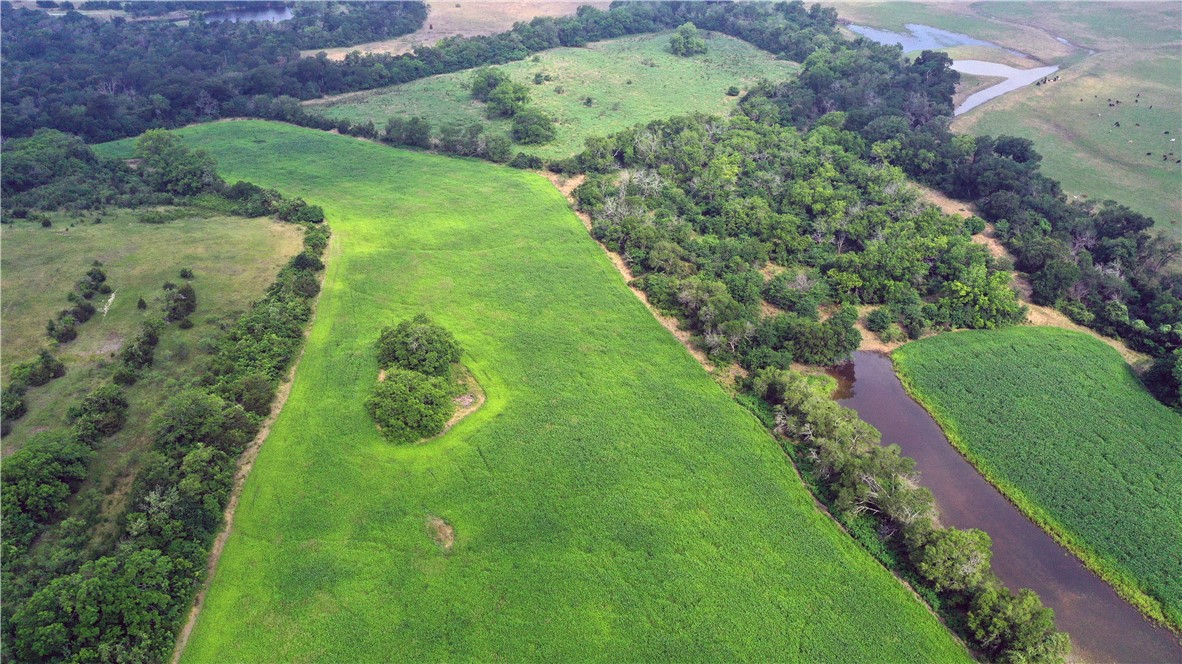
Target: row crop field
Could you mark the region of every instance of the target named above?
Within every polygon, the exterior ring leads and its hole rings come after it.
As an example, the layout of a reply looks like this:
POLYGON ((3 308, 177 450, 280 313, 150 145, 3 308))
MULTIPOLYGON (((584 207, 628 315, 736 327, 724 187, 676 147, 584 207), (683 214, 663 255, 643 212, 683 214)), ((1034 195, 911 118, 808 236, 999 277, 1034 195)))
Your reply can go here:
POLYGON ((336 135, 265 122, 241 121, 192 127, 181 132, 189 144, 211 150, 225 175, 277 187, 324 207, 335 234, 318 311, 291 393, 248 479, 228 544, 185 655, 185 661, 586 660, 966 661, 967 653, 917 599, 819 511, 782 453, 754 418, 727 395, 638 301, 550 183, 534 174, 478 162, 404 151, 336 135), (421 311, 451 330, 465 347, 463 361, 487 393, 487 403, 437 440, 396 446, 380 437, 362 403, 379 375, 373 347, 380 329, 421 311))
POLYGON ((1158 402, 1144 389, 1117 352, 1092 336, 1053 328, 1019 327, 1002 330, 965 332, 941 335, 906 345, 893 354, 894 363, 909 391, 930 411, 954 443, 980 471, 1035 520, 1055 534, 1148 614, 1182 626, 1182 455, 1182 417, 1158 402))
MULTIPOLYGON (((596 42, 581 48, 557 48, 500 67, 513 81, 526 84, 531 91, 531 103, 557 120, 557 137, 546 146, 514 145, 513 149, 548 159, 568 157, 582 150, 586 137, 608 135, 639 123, 697 112, 726 115, 737 106, 738 97, 726 95, 732 85, 744 91, 763 77, 776 82, 791 77, 799 67, 794 63, 777 59, 771 54, 741 40, 715 33, 707 40, 708 52, 691 57, 674 56, 669 50, 670 32, 596 42), (534 83, 537 74, 543 75, 542 83, 534 83)), ((482 103, 473 100, 468 88, 471 71, 461 71, 385 88, 307 102, 309 111, 353 122, 372 121, 381 129, 390 117, 424 116, 436 132, 447 123, 485 123, 493 133, 509 134, 509 119, 486 120, 482 103)))

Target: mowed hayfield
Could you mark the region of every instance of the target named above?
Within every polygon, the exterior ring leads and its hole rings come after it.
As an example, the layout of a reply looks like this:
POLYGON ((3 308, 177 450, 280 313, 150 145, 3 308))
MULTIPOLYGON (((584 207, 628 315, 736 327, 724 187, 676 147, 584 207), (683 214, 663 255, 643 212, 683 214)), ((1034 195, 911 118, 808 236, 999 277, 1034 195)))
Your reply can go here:
MULTIPOLYGON (((549 144, 538 146, 515 145, 512 149, 548 159, 568 157, 582 150, 586 137, 607 135, 640 123, 695 112, 727 115, 736 107, 738 98, 725 94, 731 85, 744 91, 762 78, 777 81, 789 79, 799 68, 743 41, 712 32, 706 54, 686 58, 672 55, 668 49, 670 31, 593 43, 581 48, 558 48, 500 67, 512 80, 527 84, 531 90, 531 103, 557 119, 557 138, 549 144), (535 86, 536 73, 549 74, 553 80, 535 86)), ((490 131, 508 135, 512 121, 486 119, 483 104, 472 99, 468 86, 472 71, 461 71, 385 88, 306 102, 309 111, 355 122, 371 120, 381 129, 390 117, 424 116, 436 131, 448 122, 485 123, 490 131)))
POLYGON ((582 6, 592 6, 605 11, 611 2, 600 0, 480 0, 474 2, 467 0, 461 3, 436 2, 429 4, 428 19, 418 31, 397 38, 342 47, 304 50, 301 55, 313 58, 323 51, 330 60, 343 60, 350 52, 395 54, 407 53, 421 46, 434 46, 440 39, 494 34, 507 31, 517 22, 528 22, 538 16, 563 16, 573 14, 582 6))
POLYGON ((909 391, 932 413, 956 446, 997 486, 1031 517, 1073 548, 1083 559, 1150 614, 1182 626, 1182 460, 1182 416, 1156 401, 1143 387, 1116 351, 1089 335, 1045 327, 1017 327, 1004 330, 949 333, 907 344, 893 354, 894 363, 909 391))
POLYGON ((725 393, 634 296, 552 184, 535 174, 479 162, 412 152, 316 131, 255 120, 192 127, 181 132, 189 144, 211 150, 225 175, 275 187, 323 206, 335 235, 316 318, 290 395, 247 481, 230 538, 184 658, 188 661, 625 660, 966 661, 966 652, 916 598, 818 510, 784 455, 755 419, 725 393), (425 444, 394 446, 380 437, 362 404, 379 374, 373 346, 380 329, 421 311, 453 331, 465 348, 463 361, 484 388, 488 402, 442 437, 425 444), (436 518, 454 527, 454 543, 445 547, 434 538, 436 518))
MULTIPOLYGON (((68 306, 66 296, 95 260, 102 261, 113 295, 96 294, 92 302, 100 312, 78 328, 78 338, 52 351, 66 366, 66 375, 43 386, 30 388, 25 398, 28 410, 2 442, 5 456, 16 450, 38 432, 68 426, 67 409, 93 390, 111 381, 123 343, 137 334, 145 317, 160 310, 164 282, 184 283, 177 273, 185 266, 193 270, 198 306, 191 319, 195 326, 186 330, 171 324, 161 333, 154 364, 134 386, 124 389, 131 405, 125 428, 100 443, 87 487, 126 487, 150 441, 148 418, 168 396, 192 380, 205 357, 202 340, 220 335, 220 326, 231 322, 263 294, 283 264, 302 247, 302 231, 296 226, 265 219, 249 219, 199 214, 161 224, 138 223, 142 211, 117 210, 102 212, 103 223, 93 224, 98 213, 86 212, 80 218, 55 213, 50 229, 21 219, 0 228, 0 259, 4 377, 6 385, 11 365, 33 359, 41 348, 54 347, 46 335, 46 322, 68 306), (144 312, 136 307, 141 296, 150 308, 144 312)), ((116 491, 102 507, 109 516, 120 512, 123 491, 116 491)))

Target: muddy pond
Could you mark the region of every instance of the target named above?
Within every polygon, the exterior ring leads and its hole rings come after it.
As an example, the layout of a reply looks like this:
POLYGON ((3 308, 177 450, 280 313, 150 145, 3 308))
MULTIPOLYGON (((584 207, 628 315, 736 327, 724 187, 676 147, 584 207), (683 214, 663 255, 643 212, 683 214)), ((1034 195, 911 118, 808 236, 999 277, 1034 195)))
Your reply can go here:
POLYGON ((993 541, 993 569, 1010 589, 1032 588, 1055 613, 1058 628, 1070 634, 1073 647, 1071 660, 1093 662, 1182 662, 1182 645, 1172 633, 1151 623, 1065 549, 1017 510, 956 451, 927 412, 906 393, 895 373, 889 357, 880 353, 856 352, 853 360, 830 370, 840 385, 833 397, 882 432, 883 444, 899 444, 904 455, 915 459, 921 483, 933 492, 942 524, 959 528, 978 528, 988 533, 993 541))

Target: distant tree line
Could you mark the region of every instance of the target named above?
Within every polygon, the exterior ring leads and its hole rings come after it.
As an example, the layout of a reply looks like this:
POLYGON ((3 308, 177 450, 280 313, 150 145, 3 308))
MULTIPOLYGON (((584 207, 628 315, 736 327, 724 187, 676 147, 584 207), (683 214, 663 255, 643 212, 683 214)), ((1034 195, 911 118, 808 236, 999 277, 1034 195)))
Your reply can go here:
POLYGON ((296 5, 294 19, 278 23, 191 21, 186 27, 163 22, 99 21, 73 11, 61 18, 0 3, 4 42, 2 83, 6 93, 2 105, 5 136, 27 136, 46 126, 79 135, 91 143, 136 135, 151 127, 172 127, 220 117, 251 116, 280 119, 296 100, 390 85, 479 66, 520 60, 537 51, 678 27, 689 20, 702 29, 723 31, 794 59, 802 59, 819 46, 835 40, 836 11, 794 3, 618 3, 606 12, 583 6, 576 15, 556 18, 540 17, 498 35, 448 39, 405 55, 351 53, 342 61, 299 56, 299 50, 344 45, 394 37, 419 28, 427 13, 423 3, 310 3, 296 5))
POLYGON ((1036 593, 1026 588, 1012 594, 991 570, 991 540, 985 532, 938 526, 932 493, 918 484, 913 460, 901 455, 898 445, 881 446, 879 431, 859 419, 855 411, 840 406, 804 376, 794 371, 767 368, 750 377, 748 388, 770 408, 753 408, 780 439, 790 439, 782 444, 815 492, 844 526, 887 566, 903 576, 945 618, 945 622, 990 662, 1061 663, 1071 649, 1068 635, 1056 630, 1053 610, 1044 606, 1036 593))
POLYGON ((741 100, 742 111, 755 121, 805 128, 826 122, 836 110, 844 114, 843 127, 861 137, 851 148, 870 162, 895 164, 915 179, 950 196, 972 202, 1015 256, 1017 269, 1028 274, 1034 303, 1054 306, 1079 323, 1116 338, 1158 359, 1143 379, 1160 400, 1176 408, 1181 407, 1182 370, 1182 274, 1168 267, 1182 255, 1182 245, 1164 235, 1149 233, 1153 220, 1111 200, 1100 203, 1068 201, 1058 182, 1040 172, 1041 157, 1024 138, 954 135, 947 129, 953 111, 951 97, 959 77, 945 53, 924 52, 911 62, 898 49, 859 39, 851 43, 834 42, 809 55, 797 80, 759 85, 741 100))
MULTIPOLYGON (((331 91, 322 85, 352 67, 323 60, 300 58, 300 49, 334 47, 396 37, 419 29, 428 12, 423 2, 356 2, 296 3, 291 20, 280 22, 204 22, 198 14, 185 25, 158 21, 99 20, 72 11, 59 17, 40 11, 14 8, 8 1, 0 4, 4 45, 2 66, 4 136, 30 136, 37 128, 55 128, 95 142, 136 135, 155 127, 175 127, 203 120, 246 114, 246 102, 252 95, 288 95, 305 100, 331 91)), ((124 3, 130 10, 167 3, 124 3)))
POLYGON ((728 119, 700 115, 653 122, 604 138, 591 138, 569 167, 592 174, 573 192, 580 208, 592 215, 592 235, 623 257, 652 304, 685 320, 712 357, 723 362, 737 361, 752 371, 768 366, 787 368, 793 361, 824 365, 839 362, 860 345, 855 304, 889 304, 907 316, 908 331, 916 337, 931 329, 996 327, 1020 321, 1025 315, 1012 290, 1007 270, 971 239, 971 224, 922 202, 899 169, 863 160, 861 136, 842 129, 842 114, 833 114, 806 133, 740 116, 728 119), (779 309, 765 313, 765 300, 779 309))

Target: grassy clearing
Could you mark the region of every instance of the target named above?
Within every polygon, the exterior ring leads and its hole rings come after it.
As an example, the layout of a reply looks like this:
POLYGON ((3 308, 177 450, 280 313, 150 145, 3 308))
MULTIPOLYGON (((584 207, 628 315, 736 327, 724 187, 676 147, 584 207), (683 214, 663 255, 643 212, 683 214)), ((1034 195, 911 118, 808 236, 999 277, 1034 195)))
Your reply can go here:
POLYGON ((186 661, 370 661, 394 654, 406 660, 647 660, 964 661, 967 654, 912 595, 818 511, 786 459, 758 422, 719 387, 634 297, 554 187, 540 176, 480 162, 427 155, 284 125, 244 121, 189 128, 182 135, 216 155, 222 171, 323 205, 334 229, 334 246, 312 331, 286 406, 276 422, 246 485, 232 533, 185 656, 186 661), (436 441, 421 445, 391 446, 376 431, 362 404, 379 371, 372 346, 382 326, 424 311, 455 334, 467 351, 463 360, 488 394, 486 404, 436 441))
MULTIPOLYGON (((105 222, 92 225, 93 213, 86 213, 86 221, 70 227, 73 217, 53 214, 54 226, 48 229, 26 222, 3 226, 0 235, 4 248, 1 261, 4 368, 31 358, 51 341, 45 337, 45 322, 66 306, 66 295, 95 259, 102 261, 115 295, 105 316, 100 312, 110 296, 96 294, 93 301, 99 313, 79 328, 79 337, 54 352, 67 366, 67 375, 41 387, 31 388, 25 398, 29 410, 3 441, 4 454, 17 450, 36 432, 67 425, 66 408, 109 381, 118 361, 114 358, 124 341, 136 334, 146 313, 136 307, 141 296, 153 311, 158 311, 164 282, 182 283, 177 274, 182 267, 192 268, 198 300, 193 329, 183 330, 172 324, 162 333, 154 365, 136 385, 126 389, 131 406, 124 429, 101 443, 89 485, 105 490, 126 486, 138 464, 138 453, 148 445, 147 417, 181 385, 188 384, 202 360, 201 338, 219 334, 219 323, 230 322, 260 296, 283 264, 302 247, 300 228, 267 220, 198 215, 155 226, 136 222, 141 211, 115 210, 104 213, 105 222)), ((103 514, 117 514, 124 496, 121 488, 103 505, 103 514)))
POLYGON ((1152 616, 1182 626, 1182 515, 1176 502, 1182 493, 1182 418, 1149 395, 1116 352, 1090 336, 1049 328, 1020 327, 1003 330, 944 334, 908 344, 893 353, 894 363, 910 392, 927 407, 959 449, 1020 508, 1064 542, 1136 604, 1152 616))
MULTIPOLYGON (((758 79, 785 80, 799 68, 793 63, 777 60, 770 54, 740 40, 718 34, 709 40, 709 53, 685 59, 668 53, 669 32, 592 43, 585 48, 561 48, 547 51, 525 61, 506 64, 501 68, 515 81, 530 85, 533 103, 558 120, 558 139, 544 146, 514 146, 514 150, 549 158, 567 157, 581 150, 585 137, 613 133, 639 123, 686 113, 700 112, 726 115, 736 106, 738 98, 725 95, 730 85, 745 90, 758 79), (554 80, 534 86, 535 73, 550 74, 554 80), (594 99, 591 106, 584 105, 587 97, 594 99)), ((510 120, 486 120, 482 104, 473 100, 467 88, 470 72, 465 71, 428 78, 401 85, 310 102, 311 107, 331 117, 359 121, 371 120, 381 128, 391 116, 424 115, 435 129, 449 122, 484 122, 492 132, 509 134, 510 120)))

